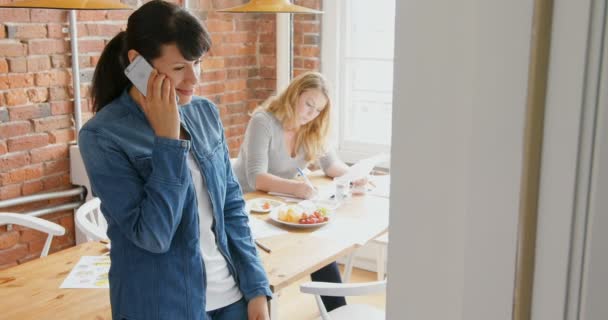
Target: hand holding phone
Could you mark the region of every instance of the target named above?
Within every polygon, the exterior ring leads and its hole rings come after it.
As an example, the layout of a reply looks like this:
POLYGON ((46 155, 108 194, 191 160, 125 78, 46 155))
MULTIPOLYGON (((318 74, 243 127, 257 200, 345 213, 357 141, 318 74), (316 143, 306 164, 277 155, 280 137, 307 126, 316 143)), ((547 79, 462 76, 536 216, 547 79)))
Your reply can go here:
POLYGON ((177 96, 173 85, 170 78, 163 74, 159 74, 142 56, 137 56, 129 66, 125 70, 125 74, 137 89, 144 97, 141 106, 156 135, 162 137, 173 139, 178 139, 180 130, 180 121, 177 103, 177 96))

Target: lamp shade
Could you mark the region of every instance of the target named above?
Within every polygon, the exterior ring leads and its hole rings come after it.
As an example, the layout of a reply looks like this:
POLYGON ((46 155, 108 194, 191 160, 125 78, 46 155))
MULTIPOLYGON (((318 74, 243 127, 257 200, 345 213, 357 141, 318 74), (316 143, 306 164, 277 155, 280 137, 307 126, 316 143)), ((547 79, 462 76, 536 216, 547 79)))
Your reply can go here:
POLYGON ((12 3, 0 5, 0 8, 28 8, 51 9, 80 10, 118 10, 133 9, 117 0, 26 0, 24 1, 16 1, 12 3))
POLYGON ((301 13, 320 14, 324 12, 317 10, 292 4, 287 0, 252 0, 245 4, 225 9, 217 10, 218 12, 239 13, 301 13))

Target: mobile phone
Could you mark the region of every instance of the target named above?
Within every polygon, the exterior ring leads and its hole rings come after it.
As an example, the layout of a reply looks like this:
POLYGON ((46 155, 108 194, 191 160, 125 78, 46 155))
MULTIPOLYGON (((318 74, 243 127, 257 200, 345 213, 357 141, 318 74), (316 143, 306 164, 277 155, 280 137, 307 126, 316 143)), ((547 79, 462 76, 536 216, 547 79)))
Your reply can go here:
POLYGON ((138 90, 146 97, 147 92, 147 88, 149 77, 154 68, 139 54, 127 68, 123 71, 127 77, 138 90))
MULTIPOLYGON (((139 55, 127 67, 124 72, 127 77, 138 90, 146 97, 147 92, 147 88, 150 75, 154 68, 148 63, 146 59, 139 55)), ((179 97, 176 93, 176 103, 180 104, 179 103, 179 97)))

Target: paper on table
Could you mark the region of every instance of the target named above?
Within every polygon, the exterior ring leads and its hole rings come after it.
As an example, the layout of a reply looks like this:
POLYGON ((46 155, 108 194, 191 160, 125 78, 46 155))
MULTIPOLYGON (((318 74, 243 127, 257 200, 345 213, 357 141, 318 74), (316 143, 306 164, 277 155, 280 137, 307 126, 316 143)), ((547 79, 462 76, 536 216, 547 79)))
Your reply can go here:
POLYGON ((375 166, 380 163, 388 160, 388 154, 378 154, 380 155, 373 156, 369 158, 363 159, 359 161, 349 168, 349 170, 343 175, 338 178, 343 181, 354 181, 368 176, 375 166))
POLYGON ((361 245, 366 244, 368 240, 372 238, 385 228, 387 221, 381 221, 381 219, 370 221, 364 224, 358 223, 356 218, 352 218, 340 217, 339 214, 335 214, 332 222, 319 229, 312 232, 312 235, 328 239, 345 240, 351 241, 356 244, 361 245))
POLYGON ((301 201, 305 199, 297 198, 289 194, 287 194, 276 192, 268 192, 269 195, 276 196, 282 199, 283 201, 288 202, 299 202, 301 201))
POLYGON ((63 282, 60 288, 109 288, 108 274, 110 266, 110 256, 82 256, 78 263, 77 263, 63 282))
POLYGON ((276 226, 254 217, 249 217, 249 225, 253 235, 254 239, 259 239, 287 233, 287 231, 280 228, 276 226))
MULTIPOLYGON (((328 200, 332 199, 335 194, 335 190, 336 188, 335 183, 331 183, 317 187, 317 194, 311 200, 328 200)), ((300 202, 306 199, 298 198, 290 194, 281 193, 277 192, 268 192, 269 195, 280 197, 283 201, 288 202, 300 202)))

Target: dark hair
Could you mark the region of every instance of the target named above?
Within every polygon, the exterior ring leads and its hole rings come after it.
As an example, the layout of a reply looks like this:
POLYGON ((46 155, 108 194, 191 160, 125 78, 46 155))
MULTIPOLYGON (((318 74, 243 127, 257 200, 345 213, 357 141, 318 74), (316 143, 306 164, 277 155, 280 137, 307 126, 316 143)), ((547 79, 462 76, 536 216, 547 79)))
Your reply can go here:
POLYGON ((198 19, 182 8, 175 4, 158 0, 154 0, 143 5, 131 14, 128 19, 127 30, 119 33, 107 44, 103 51, 96 67, 93 79, 91 92, 93 103, 93 111, 97 112, 121 94, 130 82, 123 72, 129 63, 127 52, 131 49, 135 50, 150 62, 161 55, 161 46, 174 43, 186 60, 196 60, 209 50, 211 46, 211 40, 208 32, 198 19))

